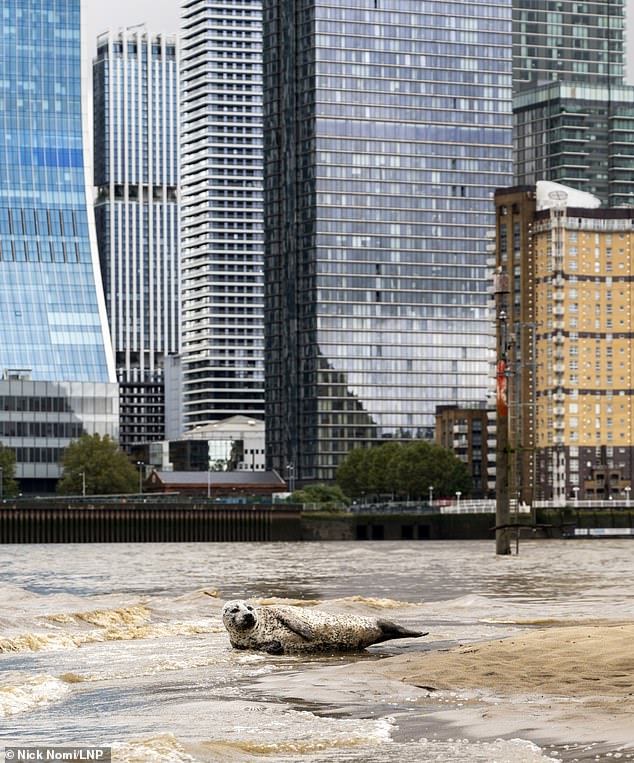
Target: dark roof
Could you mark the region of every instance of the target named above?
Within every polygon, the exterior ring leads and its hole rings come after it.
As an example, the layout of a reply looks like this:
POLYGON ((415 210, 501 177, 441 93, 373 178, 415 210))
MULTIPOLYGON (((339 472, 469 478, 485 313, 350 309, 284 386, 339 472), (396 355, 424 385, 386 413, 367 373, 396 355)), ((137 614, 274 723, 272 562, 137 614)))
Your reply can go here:
POLYGON ((206 486, 208 482, 212 485, 229 485, 242 486, 249 485, 258 486, 276 484, 281 486, 285 485, 284 480, 274 471, 191 471, 161 471, 155 470, 153 473, 163 485, 177 485, 206 486))

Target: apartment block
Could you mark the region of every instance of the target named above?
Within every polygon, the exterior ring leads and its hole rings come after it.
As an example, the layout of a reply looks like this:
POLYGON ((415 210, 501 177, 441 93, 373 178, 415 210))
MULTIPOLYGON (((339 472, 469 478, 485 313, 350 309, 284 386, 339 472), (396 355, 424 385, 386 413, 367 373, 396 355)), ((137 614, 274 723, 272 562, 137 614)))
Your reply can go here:
POLYGON ((634 210, 630 208, 599 208, 599 199, 556 184, 541 181, 537 186, 501 190, 496 193, 497 229, 497 277, 506 276, 507 290, 498 293, 498 307, 505 298, 503 316, 497 315, 498 346, 510 347, 508 370, 509 415, 516 492, 526 500, 547 499, 562 503, 572 497, 615 497, 631 485, 634 448, 632 417, 631 357, 634 350, 633 299, 634 210))

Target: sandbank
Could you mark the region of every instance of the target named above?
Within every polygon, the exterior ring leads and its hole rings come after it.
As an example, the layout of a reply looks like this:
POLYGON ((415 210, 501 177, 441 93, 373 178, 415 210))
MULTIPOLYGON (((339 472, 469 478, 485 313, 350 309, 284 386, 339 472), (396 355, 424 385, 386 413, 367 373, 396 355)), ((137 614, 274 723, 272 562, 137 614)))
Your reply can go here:
POLYGON ((409 652, 364 665, 366 669, 429 691, 429 697, 452 697, 449 708, 433 715, 479 737, 517 735, 539 742, 599 742, 634 748, 634 623, 594 623, 569 626, 556 626, 523 632, 504 639, 463 645, 449 649, 409 652))

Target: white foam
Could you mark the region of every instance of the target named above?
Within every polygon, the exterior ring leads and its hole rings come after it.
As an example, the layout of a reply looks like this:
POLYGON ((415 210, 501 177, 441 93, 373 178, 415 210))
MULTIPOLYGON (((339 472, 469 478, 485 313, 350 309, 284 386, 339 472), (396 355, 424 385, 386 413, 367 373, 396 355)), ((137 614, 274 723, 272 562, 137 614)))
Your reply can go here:
POLYGON ((124 743, 116 743, 112 744, 113 758, 122 763, 196 763, 196 759, 187 753, 172 734, 164 734, 142 740, 135 740, 124 743))
POLYGON ((3 676, 3 684, 0 688, 0 717, 7 717, 63 699, 71 691, 71 687, 63 681, 53 676, 46 674, 29 677, 18 674, 3 676))

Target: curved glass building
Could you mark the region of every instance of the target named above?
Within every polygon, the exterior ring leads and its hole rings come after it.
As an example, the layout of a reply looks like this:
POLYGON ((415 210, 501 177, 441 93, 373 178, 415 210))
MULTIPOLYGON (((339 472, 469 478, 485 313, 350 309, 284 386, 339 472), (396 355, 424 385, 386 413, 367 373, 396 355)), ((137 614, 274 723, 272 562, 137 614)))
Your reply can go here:
POLYGON ((80 0, 4 0, 0 13, 0 307, 0 440, 15 450, 18 463, 17 476, 23 480, 23 489, 46 489, 59 474, 58 460, 65 445, 84 431, 117 435, 118 398, 92 219, 89 212, 82 123, 80 0))

